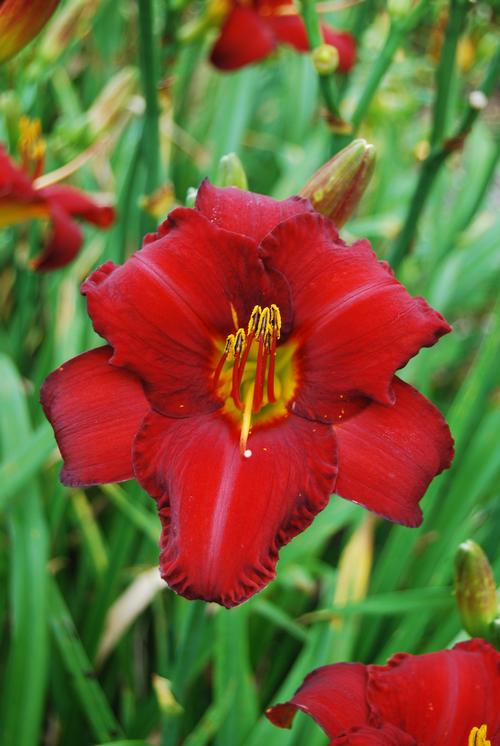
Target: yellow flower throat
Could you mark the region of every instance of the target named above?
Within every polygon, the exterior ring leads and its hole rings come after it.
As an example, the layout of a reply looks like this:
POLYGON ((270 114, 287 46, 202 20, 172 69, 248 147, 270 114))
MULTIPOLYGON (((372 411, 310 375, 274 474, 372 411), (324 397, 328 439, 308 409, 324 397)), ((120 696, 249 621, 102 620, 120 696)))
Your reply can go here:
POLYGON ((214 373, 214 385, 221 397, 225 400, 224 411, 232 417, 240 426, 240 452, 247 457, 252 453, 246 448, 253 421, 257 423, 268 422, 275 418, 286 414, 286 403, 292 398, 296 379, 293 361, 295 345, 289 341, 278 347, 282 325, 281 313, 277 305, 272 304, 263 308, 258 305, 254 306, 246 330, 238 324, 237 316, 232 308, 236 331, 227 336, 220 359, 214 373))

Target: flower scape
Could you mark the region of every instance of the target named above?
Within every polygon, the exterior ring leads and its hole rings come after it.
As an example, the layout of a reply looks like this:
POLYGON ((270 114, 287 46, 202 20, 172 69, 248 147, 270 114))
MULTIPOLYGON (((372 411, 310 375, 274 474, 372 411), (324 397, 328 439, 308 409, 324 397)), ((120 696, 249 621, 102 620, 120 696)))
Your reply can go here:
POLYGON ((86 486, 135 478, 156 501, 162 525, 160 566, 163 578, 178 594, 234 607, 272 581, 280 547, 306 528, 335 493, 389 520, 411 527, 421 524, 419 502, 431 480, 451 463, 453 448, 448 427, 436 407, 394 373, 423 347, 432 345, 451 328, 422 298, 412 298, 364 239, 348 247, 331 221, 314 211, 308 201, 296 197, 280 201, 234 188, 216 188, 206 180, 200 187, 195 208, 176 208, 155 234, 146 235, 142 248, 121 266, 106 262, 81 285, 95 330, 108 343, 64 363, 48 377, 41 391, 41 403, 53 426, 64 461, 62 481, 69 486, 86 486))

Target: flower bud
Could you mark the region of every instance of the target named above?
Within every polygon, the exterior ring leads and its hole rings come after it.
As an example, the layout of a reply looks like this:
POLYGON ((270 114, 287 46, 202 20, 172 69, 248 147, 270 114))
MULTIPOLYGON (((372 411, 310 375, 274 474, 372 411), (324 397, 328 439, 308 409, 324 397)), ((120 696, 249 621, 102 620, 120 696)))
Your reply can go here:
POLYGON ((489 638, 488 629, 498 613, 498 605, 495 582, 491 567, 485 554, 479 545, 469 539, 460 545, 457 551, 455 559, 455 594, 459 612, 464 628, 472 636, 489 638))
POLYGON ((300 196, 307 198, 318 212, 328 217, 335 223, 337 227, 341 227, 352 215, 365 191, 373 172, 375 161, 375 148, 362 139, 357 139, 341 151, 319 169, 299 192, 300 196))
POLYGON ((0 63, 12 57, 34 38, 47 22, 55 10, 60 0, 3 0, 0 4, 0 63))
POLYGON ((314 49, 312 52, 312 60, 316 70, 319 75, 327 75, 335 72, 338 67, 339 61, 339 54, 337 49, 333 46, 329 44, 322 44, 314 49))
POLYGON ((231 186, 243 189, 248 189, 248 184, 245 171, 240 159, 235 153, 230 153, 221 157, 218 168, 216 180, 216 185, 223 187, 231 186))

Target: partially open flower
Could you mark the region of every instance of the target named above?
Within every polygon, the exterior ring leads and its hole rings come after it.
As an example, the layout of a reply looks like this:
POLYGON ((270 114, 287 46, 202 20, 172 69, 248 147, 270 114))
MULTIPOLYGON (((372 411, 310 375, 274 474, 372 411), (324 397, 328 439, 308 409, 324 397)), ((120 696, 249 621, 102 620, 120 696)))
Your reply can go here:
POLYGON ((312 717, 331 739, 330 746, 352 745, 361 746, 434 746, 440 743, 456 746, 496 746, 500 741, 500 654, 480 638, 455 645, 453 649, 417 656, 401 653, 393 656, 386 666, 366 665, 359 663, 339 663, 317 669, 307 676, 302 685, 290 701, 270 708, 266 713, 271 722, 279 727, 290 728, 297 709, 312 717))
POLYGON ((47 22, 57 7, 60 0, 1 0, 0 5, 0 64, 13 56, 31 41, 40 31, 47 22))
POLYGON ((33 262, 33 267, 40 271, 53 270, 66 265, 76 256, 83 242, 83 234, 72 217, 78 217, 101 228, 107 228, 112 224, 115 215, 113 207, 106 205, 101 205, 82 191, 70 186, 57 184, 39 188, 36 181, 43 171, 45 152, 45 143, 41 136, 40 123, 23 117, 20 123, 20 147, 22 166, 17 166, 0 144, 0 228, 14 225, 32 219, 48 220, 52 227, 44 250, 33 262))
MULTIPOLYGON (((228 0, 223 4, 216 0, 217 4, 225 8, 224 18, 219 36, 211 53, 211 61, 217 67, 223 70, 234 70, 259 61, 268 56, 281 44, 290 45, 300 52, 309 52, 309 45, 305 26, 292 0, 228 0)), ((322 23, 322 31, 325 43, 336 50, 335 69, 344 73, 349 71, 354 64, 356 56, 355 39, 347 32, 337 31, 322 23)))
POLYGON ((315 212, 307 201, 295 197, 281 202, 236 188, 216 188, 204 181, 198 192, 195 209, 176 208, 156 234, 146 236, 142 249, 119 267, 108 261, 81 286, 95 329, 110 345, 87 352, 59 367, 42 386, 41 401, 54 429, 65 463, 61 476, 64 484, 81 486, 135 478, 157 502, 162 526, 160 571, 170 586, 182 595, 236 606, 272 580, 280 547, 302 531, 327 504, 333 491, 387 518, 412 527, 423 519, 418 503, 432 478, 451 463, 452 443, 448 428, 439 411, 413 388, 393 375, 423 346, 431 346, 451 328, 422 298, 412 298, 363 240, 347 247, 332 222, 315 212))

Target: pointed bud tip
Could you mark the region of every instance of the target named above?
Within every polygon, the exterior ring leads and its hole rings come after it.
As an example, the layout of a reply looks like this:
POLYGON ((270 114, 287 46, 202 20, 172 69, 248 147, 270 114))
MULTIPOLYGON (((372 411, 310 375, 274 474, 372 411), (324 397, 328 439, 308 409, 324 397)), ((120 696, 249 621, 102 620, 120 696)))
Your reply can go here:
POLYGON ((218 168, 216 180, 216 184, 221 187, 226 187, 230 186, 244 189, 248 189, 248 183, 244 167, 236 153, 232 152, 221 157, 218 168))
POLYGON ((335 223, 337 227, 341 227, 352 215, 359 203, 368 185, 374 169, 376 152, 375 147, 359 137, 337 154, 317 171, 300 191, 300 196, 307 198, 318 212, 328 217, 335 223))

